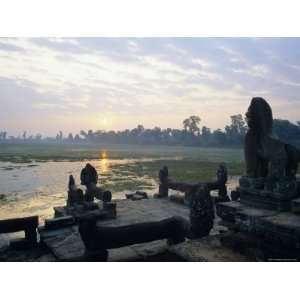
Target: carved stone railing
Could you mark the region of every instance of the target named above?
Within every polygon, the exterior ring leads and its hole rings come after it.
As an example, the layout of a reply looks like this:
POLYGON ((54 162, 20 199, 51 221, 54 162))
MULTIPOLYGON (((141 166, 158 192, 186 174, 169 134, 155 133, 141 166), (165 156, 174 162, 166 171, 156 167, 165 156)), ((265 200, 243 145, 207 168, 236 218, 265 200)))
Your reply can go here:
POLYGON ((34 246, 36 246, 38 242, 37 230, 39 222, 39 220, 38 216, 30 216, 32 217, 16 218, 14 219, 0 220, 0 234, 5 233, 12 233, 22 231, 26 232, 25 233, 25 239, 23 240, 19 240, 18 243, 15 243, 17 246, 17 244, 21 247, 34 246))
POLYGON ((125 226, 112 226, 112 227, 97 225, 96 221, 92 218, 82 218, 80 222, 79 229, 80 234, 86 249, 86 260, 95 261, 106 261, 108 256, 108 249, 118 248, 134 244, 149 242, 162 239, 168 239, 168 243, 176 243, 183 242, 185 237, 192 238, 200 238, 208 235, 213 227, 214 223, 214 205, 210 193, 213 190, 219 190, 219 196, 224 200, 228 201, 226 186, 227 178, 227 171, 225 165, 221 164, 217 172, 217 181, 205 182, 194 184, 178 182, 174 182, 168 178, 168 168, 164 167, 159 173, 160 181, 159 191, 162 198, 168 195, 168 189, 174 189, 184 192, 188 201, 190 210, 189 221, 177 216, 156 222, 150 222, 133 224, 125 226))
POLYGON ((133 224, 125 226, 111 227, 97 225, 95 220, 91 219, 82 220, 79 226, 79 231, 83 242, 85 246, 85 261, 107 261, 108 255, 108 249, 118 248, 135 244, 144 243, 163 239, 167 239, 168 244, 176 244, 184 241, 187 234, 189 225, 188 225, 187 221, 180 217, 173 217, 155 222, 148 222, 133 224))
POLYGON ((158 198, 168 197, 169 193, 169 189, 180 191, 185 193, 185 202, 190 206, 190 229, 189 238, 200 238, 209 234, 210 230, 213 228, 214 220, 214 202, 210 194, 212 190, 218 190, 218 197, 214 199, 219 202, 226 202, 230 200, 227 194, 227 189, 226 184, 228 178, 226 164, 220 164, 216 174, 216 180, 209 182, 202 182, 194 184, 173 181, 169 177, 168 167, 164 166, 159 172, 159 179, 160 181, 159 188, 158 198))
POLYGON ((222 163, 219 166, 216 173, 216 180, 209 182, 201 182, 194 184, 179 182, 174 181, 169 178, 169 173, 168 168, 169 167, 165 166, 160 170, 158 175, 159 179, 159 190, 157 195, 156 193, 156 197, 161 198, 169 196, 169 189, 178 190, 176 191, 186 192, 190 190, 201 186, 206 185, 209 192, 213 190, 218 190, 218 201, 230 201, 230 200, 227 194, 227 189, 226 185, 228 177, 226 165, 222 163))

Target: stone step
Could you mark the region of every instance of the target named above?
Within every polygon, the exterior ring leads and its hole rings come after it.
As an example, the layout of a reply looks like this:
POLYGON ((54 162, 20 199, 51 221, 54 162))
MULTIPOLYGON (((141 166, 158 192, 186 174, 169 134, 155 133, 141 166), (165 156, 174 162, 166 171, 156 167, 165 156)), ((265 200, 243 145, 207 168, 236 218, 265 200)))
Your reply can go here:
POLYGON ((296 214, 300 214, 300 198, 296 199, 295 199, 291 201, 291 211, 296 214))

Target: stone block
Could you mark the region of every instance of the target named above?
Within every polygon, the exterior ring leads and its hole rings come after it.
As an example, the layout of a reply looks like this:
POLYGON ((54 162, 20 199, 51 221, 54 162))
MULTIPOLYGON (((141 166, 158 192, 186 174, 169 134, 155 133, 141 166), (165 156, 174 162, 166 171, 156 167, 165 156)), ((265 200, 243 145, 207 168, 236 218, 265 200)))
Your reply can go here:
POLYGON ((300 214, 300 199, 298 198, 299 199, 295 199, 291 201, 291 211, 296 214, 300 214))
POLYGON ((75 224, 75 219, 71 216, 66 216, 57 218, 50 219, 46 219, 45 222, 45 229, 47 230, 51 230, 60 228, 68 226, 71 226, 75 224))
POLYGON ((219 236, 215 235, 216 236, 208 236, 200 239, 188 240, 180 244, 169 247, 169 251, 183 258, 184 260, 192 262, 240 262, 249 261, 249 258, 230 249, 222 245, 221 241, 219 236))
POLYGON ((234 222, 236 213, 242 206, 240 202, 232 201, 230 202, 220 203, 216 203, 216 214, 223 220, 229 222, 234 222))
POLYGON ((170 195, 169 197, 170 201, 180 204, 184 204, 185 198, 183 195, 170 195))

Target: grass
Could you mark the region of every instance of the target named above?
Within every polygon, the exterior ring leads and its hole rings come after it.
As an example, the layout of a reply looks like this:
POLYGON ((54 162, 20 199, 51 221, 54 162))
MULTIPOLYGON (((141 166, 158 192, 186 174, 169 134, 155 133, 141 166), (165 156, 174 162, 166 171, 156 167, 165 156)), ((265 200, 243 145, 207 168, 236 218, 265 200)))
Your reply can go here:
POLYGON ((108 158, 120 159, 127 158, 145 158, 149 157, 153 158, 164 157, 182 158, 209 161, 222 161, 226 162, 231 161, 242 161, 242 153, 241 149, 206 148, 175 146, 174 147, 151 145, 103 145, 46 145, 40 144, 36 145, 28 144, 0 144, 0 161, 23 162, 27 163, 33 160, 40 160, 44 161, 53 160, 72 160, 95 159, 99 159, 101 151, 108 151, 108 158))
MULTIPOLYGON (((179 181, 183 181, 196 182, 200 181, 213 180, 216 176, 216 171, 219 165, 219 162, 206 161, 190 160, 186 159, 180 160, 158 160, 147 162, 137 162, 133 164, 124 166, 125 167, 138 177, 148 176, 158 181, 158 171, 164 166, 168 166, 169 170, 169 176, 173 179, 179 181)), ((240 162, 229 162, 226 164, 230 175, 239 175, 243 172, 244 168, 244 164, 240 162)))
POLYGON ((0 147, 0 161, 9 161, 15 163, 31 163, 34 161, 76 161, 97 159, 101 159, 101 153, 104 151, 109 159, 136 159, 125 164, 116 165, 113 169, 113 179, 110 175, 100 174, 102 187, 116 191, 142 189, 148 189, 153 187, 153 179, 158 182, 158 172, 162 166, 169 166, 169 173, 171 178, 178 181, 195 182, 213 180, 216 176, 216 171, 220 162, 225 162, 227 166, 229 175, 241 175, 244 171, 243 153, 241 149, 204 148, 186 147, 148 146, 143 145, 139 146, 125 145, 22 145, 6 145, 2 144, 0 147), (142 162, 141 159, 150 159, 142 162))

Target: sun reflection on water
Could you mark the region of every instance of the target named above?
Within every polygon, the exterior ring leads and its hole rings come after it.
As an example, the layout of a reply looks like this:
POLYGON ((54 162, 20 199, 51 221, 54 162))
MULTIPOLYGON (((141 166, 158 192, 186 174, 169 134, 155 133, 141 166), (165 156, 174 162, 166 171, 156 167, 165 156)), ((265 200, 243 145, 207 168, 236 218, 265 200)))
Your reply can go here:
POLYGON ((100 150, 100 165, 101 173, 107 173, 109 171, 109 167, 108 154, 106 150, 102 150, 101 152, 100 150))

